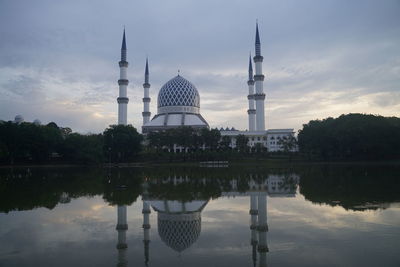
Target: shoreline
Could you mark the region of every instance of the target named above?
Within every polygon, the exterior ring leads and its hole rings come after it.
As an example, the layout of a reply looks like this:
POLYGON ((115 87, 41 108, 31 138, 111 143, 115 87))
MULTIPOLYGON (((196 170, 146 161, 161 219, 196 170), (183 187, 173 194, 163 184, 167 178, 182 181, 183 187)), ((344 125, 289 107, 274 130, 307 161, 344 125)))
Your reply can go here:
MULTIPOLYGON (((182 162, 178 161, 174 162, 164 161, 154 161, 152 162, 143 162, 119 163, 85 164, 32 164, 0 165, 0 169, 21 168, 91 168, 95 167, 104 168, 136 168, 156 166, 183 166, 200 167, 200 161, 192 161, 182 162)), ((285 166, 290 165, 366 165, 364 164, 373 165, 400 165, 400 160, 366 161, 316 161, 298 160, 276 159, 246 159, 241 161, 237 160, 233 161, 228 161, 228 166, 224 167, 227 168, 237 166, 249 165, 254 166, 261 166, 268 167, 268 165, 274 166, 285 165, 285 166)))

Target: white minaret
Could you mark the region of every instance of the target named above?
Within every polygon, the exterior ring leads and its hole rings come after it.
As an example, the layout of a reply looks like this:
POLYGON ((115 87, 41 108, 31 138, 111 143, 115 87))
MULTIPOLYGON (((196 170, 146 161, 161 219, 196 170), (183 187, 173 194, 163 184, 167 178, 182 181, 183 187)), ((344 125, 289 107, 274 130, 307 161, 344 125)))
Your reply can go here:
POLYGON ((127 96, 127 87, 129 82, 127 78, 127 74, 128 62, 126 61, 127 55, 126 41, 125 34, 125 30, 124 28, 123 37, 123 38, 121 50, 121 61, 119 62, 120 72, 120 79, 118 80, 119 88, 119 97, 117 98, 118 106, 118 124, 121 125, 127 125, 127 105, 129 101, 129 99, 127 96))
POLYGON ((258 28, 258 24, 257 22, 256 27, 255 53, 254 61, 255 65, 256 73, 254 76, 255 84, 255 91, 254 98, 256 102, 256 131, 265 131, 265 109, 264 107, 265 95, 263 91, 263 86, 264 76, 262 73, 262 66, 263 58, 261 55, 261 47, 259 33, 258 28))
POLYGON ((247 83, 249 92, 248 95, 249 108, 247 111, 248 115, 249 131, 255 131, 256 112, 255 108, 254 91, 254 86, 253 71, 251 59, 251 54, 249 57, 249 67, 248 72, 249 78, 247 83))
POLYGON ((257 206, 257 197, 255 192, 252 192, 250 196, 250 209, 249 213, 251 216, 251 222, 250 226, 251 232, 251 236, 252 254, 253 266, 256 266, 257 256, 257 246, 258 242, 257 233, 257 217, 258 213, 257 206))
POLYGON ((143 85, 144 90, 144 94, 143 101, 144 109, 142 113, 143 119, 143 125, 145 125, 150 119, 151 113, 149 109, 149 105, 151 100, 149 96, 149 87, 150 89, 149 77, 148 60, 146 57, 145 76, 145 81, 143 85))
POLYGON ((116 248, 117 246, 118 252, 118 262, 117 266, 127 266, 126 253, 127 251, 126 232, 128 228, 127 219, 127 209, 126 205, 118 205, 117 218, 117 224, 116 229, 118 232, 118 242, 116 248))
POLYGON ((265 267, 267 266, 266 257, 267 252, 269 251, 267 243, 267 233, 268 229, 267 220, 267 192, 261 192, 258 196, 258 224, 257 228, 258 232, 258 242, 259 262, 259 266, 261 267, 265 267))

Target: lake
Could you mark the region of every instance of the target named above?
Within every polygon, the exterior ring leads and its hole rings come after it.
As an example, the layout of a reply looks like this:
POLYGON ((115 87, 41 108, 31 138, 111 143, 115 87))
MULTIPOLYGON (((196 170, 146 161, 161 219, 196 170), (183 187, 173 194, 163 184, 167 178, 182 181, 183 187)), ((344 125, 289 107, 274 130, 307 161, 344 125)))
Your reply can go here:
POLYGON ((0 266, 194 266, 227 266, 232 267, 261 266, 400 266, 400 166, 387 164, 361 164, 301 164, 272 167, 243 165, 224 168, 161 166, 134 168, 86 168, 64 167, 0 169, 0 266))

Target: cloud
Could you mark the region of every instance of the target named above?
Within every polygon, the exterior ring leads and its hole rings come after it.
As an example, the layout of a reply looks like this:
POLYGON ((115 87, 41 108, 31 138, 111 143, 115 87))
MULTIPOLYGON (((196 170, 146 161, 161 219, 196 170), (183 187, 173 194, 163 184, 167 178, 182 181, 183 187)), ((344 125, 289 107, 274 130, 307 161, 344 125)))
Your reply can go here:
POLYGON ((176 75, 178 70, 199 89, 201 97, 201 111, 212 127, 228 126, 243 129, 247 128, 247 67, 249 51, 253 51, 255 18, 259 18, 264 63, 267 127, 299 129, 307 120, 351 112, 358 112, 400 116, 398 105, 400 77, 400 32, 398 15, 400 7, 397 1, 366 1, 344 2, 287 1, 283 2, 255 1, 251 4, 238 1, 213 1, 189 2, 181 0, 162 2, 98 1, 95 7, 89 2, 40 0, 35 2, 5 1, 0 11, 0 33, 3 38, 0 44, 0 119, 10 120, 17 114, 55 122, 81 132, 101 131, 117 119, 118 65, 123 25, 126 25, 129 63, 128 75, 130 82, 128 89, 129 103, 127 120, 139 129, 141 125, 144 62, 147 55, 150 60, 150 91, 152 116, 156 113, 158 91, 163 84, 176 75))

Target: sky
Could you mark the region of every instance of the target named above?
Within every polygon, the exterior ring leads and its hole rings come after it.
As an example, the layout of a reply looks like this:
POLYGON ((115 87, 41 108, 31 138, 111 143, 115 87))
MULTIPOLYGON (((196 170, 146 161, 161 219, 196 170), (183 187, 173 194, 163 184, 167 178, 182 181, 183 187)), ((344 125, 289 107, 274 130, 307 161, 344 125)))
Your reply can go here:
POLYGON ((200 93, 201 113, 212 127, 233 127, 244 130, 248 128, 247 73, 249 52, 254 53, 255 25, 258 19, 262 47, 264 80, 266 129, 294 128, 297 132, 307 121, 351 113, 379 114, 385 116, 400 116, 400 0, 371 1, 367 0, 284 0, 280 1, 226 0, 145 0, 86 0, 0 0, 0 120, 13 120, 18 113, 27 121, 38 119, 44 123, 53 122, 81 133, 99 133, 111 124, 117 124, 117 106, 120 50, 124 25, 126 29, 129 67, 128 71, 129 87, 128 123, 140 130, 142 124, 144 71, 146 55, 149 59, 151 108, 152 116, 156 114, 158 90, 178 73, 194 84, 200 93))

